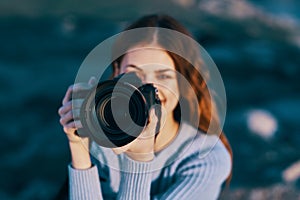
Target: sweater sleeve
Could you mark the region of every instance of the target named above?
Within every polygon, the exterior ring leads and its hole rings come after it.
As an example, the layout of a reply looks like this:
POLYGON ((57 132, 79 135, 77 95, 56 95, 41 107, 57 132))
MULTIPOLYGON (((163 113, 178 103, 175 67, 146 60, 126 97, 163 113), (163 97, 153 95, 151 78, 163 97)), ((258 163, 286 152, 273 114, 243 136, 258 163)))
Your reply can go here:
POLYGON ((145 200, 150 199, 150 193, 152 178, 151 171, 153 162, 152 161, 148 162, 141 162, 135 161, 129 158, 128 156, 124 155, 122 165, 121 178, 121 182, 118 194, 118 198, 116 199, 125 200, 133 200, 131 199, 137 200, 141 200, 139 199, 145 200))
POLYGON ((195 153, 181 161, 176 170, 176 175, 173 183, 168 189, 165 193, 155 196, 154 199, 170 199, 174 200, 178 199, 201 200, 213 200, 218 198, 223 183, 230 173, 231 169, 231 160, 230 155, 222 144, 218 144, 220 145, 216 145, 212 151, 206 152, 205 156, 201 153, 195 153))
MULTIPOLYGON (((131 200, 133 199, 138 200, 140 199, 145 200, 150 199, 150 193, 152 177, 151 172, 152 166, 152 162, 141 162, 135 161, 124 155, 122 162, 121 178, 121 182, 118 193, 117 199, 124 200, 131 200)), ((89 169, 83 170, 78 170, 73 168, 70 164, 68 167, 69 171, 69 176, 70 200, 99 200, 103 199, 100 182, 99 178, 97 165, 96 165, 89 169)))
POLYGON ((73 169, 71 165, 68 166, 69 176, 69 199, 72 200, 99 200, 103 199, 102 195, 97 167, 98 166, 92 166, 91 168, 84 170, 73 169))

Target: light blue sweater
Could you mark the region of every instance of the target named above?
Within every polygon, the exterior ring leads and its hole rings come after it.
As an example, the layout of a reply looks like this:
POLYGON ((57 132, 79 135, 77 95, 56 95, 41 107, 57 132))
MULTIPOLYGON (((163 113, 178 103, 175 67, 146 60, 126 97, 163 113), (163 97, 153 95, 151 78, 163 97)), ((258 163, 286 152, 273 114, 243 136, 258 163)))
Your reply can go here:
POLYGON ((231 159, 229 154, 224 146, 217 136, 207 136, 186 123, 182 123, 177 136, 166 148, 156 154, 154 159, 150 162, 141 162, 135 161, 126 156, 126 154, 117 155, 110 149, 93 144, 90 151, 95 157, 93 160, 94 166, 86 170, 79 170, 73 169, 69 164, 69 175, 70 199, 94 200, 99 199, 115 199, 138 200, 157 199, 204 200, 217 199, 224 181, 230 173, 231 169, 231 159))

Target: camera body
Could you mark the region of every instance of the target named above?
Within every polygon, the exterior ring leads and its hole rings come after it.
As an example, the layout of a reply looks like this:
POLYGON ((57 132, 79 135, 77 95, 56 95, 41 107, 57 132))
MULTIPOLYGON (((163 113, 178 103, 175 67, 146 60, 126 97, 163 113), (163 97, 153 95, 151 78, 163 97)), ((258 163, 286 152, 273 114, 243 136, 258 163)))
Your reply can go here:
POLYGON ((101 146, 110 148, 123 146, 131 142, 137 138, 148 124, 149 120, 149 112, 152 107, 155 109, 155 113, 159 120, 158 121, 155 132, 157 134, 160 128, 161 104, 156 88, 151 84, 143 84, 141 79, 136 75, 138 74, 132 72, 122 74, 110 80, 99 82, 98 85, 90 90, 85 98, 80 110, 80 120, 83 127, 76 131, 81 137, 89 137, 94 141, 101 146))

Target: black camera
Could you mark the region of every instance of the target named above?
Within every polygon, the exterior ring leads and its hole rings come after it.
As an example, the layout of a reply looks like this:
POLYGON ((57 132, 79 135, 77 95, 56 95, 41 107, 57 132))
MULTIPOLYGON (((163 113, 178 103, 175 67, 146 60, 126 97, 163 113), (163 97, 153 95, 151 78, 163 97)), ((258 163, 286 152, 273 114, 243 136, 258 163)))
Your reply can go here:
POLYGON ((156 126, 155 134, 159 133, 161 112, 161 103, 157 93, 157 89, 151 84, 143 84, 141 80, 136 73, 130 72, 132 73, 124 73, 113 79, 99 82, 98 85, 90 90, 85 99, 80 110, 80 120, 83 126, 76 132, 81 136, 89 137, 98 144, 105 147, 121 147, 131 142, 137 138, 147 125, 149 121, 149 112, 151 107, 154 105, 155 113, 159 120, 156 126))

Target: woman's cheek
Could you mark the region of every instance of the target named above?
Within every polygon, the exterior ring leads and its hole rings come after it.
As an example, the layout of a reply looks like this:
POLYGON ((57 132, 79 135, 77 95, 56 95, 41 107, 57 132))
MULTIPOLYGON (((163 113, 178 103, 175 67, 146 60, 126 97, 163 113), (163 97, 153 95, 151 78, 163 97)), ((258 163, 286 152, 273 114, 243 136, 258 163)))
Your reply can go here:
POLYGON ((177 85, 178 84, 170 84, 170 81, 169 84, 161 85, 163 84, 156 85, 156 86, 158 90, 158 95, 162 102, 162 105, 167 112, 173 112, 179 100, 179 91, 177 85))
POLYGON ((178 102, 178 95, 171 92, 170 91, 167 95, 168 97, 166 99, 165 106, 168 111, 171 112, 174 110, 178 102))

